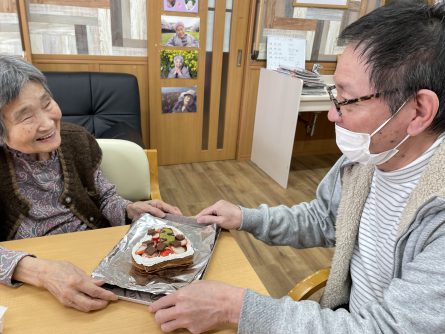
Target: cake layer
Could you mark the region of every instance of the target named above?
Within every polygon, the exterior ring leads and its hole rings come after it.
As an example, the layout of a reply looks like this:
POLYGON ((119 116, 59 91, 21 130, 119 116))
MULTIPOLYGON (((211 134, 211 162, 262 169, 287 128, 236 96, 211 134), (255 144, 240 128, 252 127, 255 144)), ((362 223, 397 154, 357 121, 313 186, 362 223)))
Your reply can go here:
POLYGON ((143 274, 147 274, 166 269, 170 268, 174 268, 185 267, 190 265, 193 264, 193 255, 183 258, 170 260, 165 262, 158 263, 149 267, 142 265, 138 264, 133 260, 133 266, 138 273, 143 274))

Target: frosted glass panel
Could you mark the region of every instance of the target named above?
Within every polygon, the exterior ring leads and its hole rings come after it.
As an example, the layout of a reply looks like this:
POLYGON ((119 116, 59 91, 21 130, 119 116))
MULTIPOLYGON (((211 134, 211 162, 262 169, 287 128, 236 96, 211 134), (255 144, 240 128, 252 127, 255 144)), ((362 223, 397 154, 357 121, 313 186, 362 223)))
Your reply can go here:
POLYGON ((16 55, 23 56, 23 51, 20 33, 19 22, 18 18, 16 5, 15 0, 1 0, 0 7, 0 54, 16 55))
POLYGON ((206 50, 207 52, 211 52, 213 48, 213 40, 214 20, 214 7, 211 7, 210 4, 211 1, 209 1, 208 13, 207 18, 206 45, 206 50))
POLYGON ((231 23, 232 13, 230 12, 226 12, 225 17, 224 39, 223 50, 225 52, 229 52, 230 46, 230 41, 231 23))
POLYGON ((147 56, 147 33, 146 0, 118 0, 80 1, 64 0, 52 1, 46 5, 34 0, 27 0, 28 17, 32 51, 35 54, 74 54, 128 56, 147 56))

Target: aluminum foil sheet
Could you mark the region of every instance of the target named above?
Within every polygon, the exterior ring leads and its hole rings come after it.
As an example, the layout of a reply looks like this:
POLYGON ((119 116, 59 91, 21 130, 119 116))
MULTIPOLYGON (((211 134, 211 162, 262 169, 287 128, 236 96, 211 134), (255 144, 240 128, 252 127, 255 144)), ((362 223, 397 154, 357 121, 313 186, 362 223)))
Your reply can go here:
POLYGON ((103 279, 106 283, 104 287, 114 292, 122 299, 148 304, 196 280, 201 279, 210 260, 220 229, 214 225, 199 225, 193 218, 169 215, 162 219, 146 214, 133 223, 127 233, 101 262, 92 274, 92 278, 103 279), (155 273, 142 275, 133 270, 131 252, 133 247, 142 237, 146 235, 149 228, 156 228, 165 225, 169 225, 177 228, 182 231, 191 242, 195 251, 194 254, 193 265, 187 267, 166 269, 155 273))

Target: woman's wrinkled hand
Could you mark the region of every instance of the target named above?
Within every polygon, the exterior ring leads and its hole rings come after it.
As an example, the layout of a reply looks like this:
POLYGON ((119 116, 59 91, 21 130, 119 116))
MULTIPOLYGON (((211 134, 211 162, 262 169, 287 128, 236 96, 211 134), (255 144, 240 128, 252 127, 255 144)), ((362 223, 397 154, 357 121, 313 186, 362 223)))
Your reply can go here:
POLYGON ((142 214, 147 213, 160 218, 164 218, 167 213, 178 215, 182 215, 182 213, 178 208, 164 202, 160 200, 150 200, 148 201, 142 201, 131 203, 126 207, 127 213, 127 217, 134 221, 139 218, 142 214))
POLYGON ((88 312, 105 308, 109 302, 117 300, 117 296, 112 292, 102 288, 104 281, 94 279, 89 276, 79 268, 68 262, 35 258, 27 256, 22 259, 17 266, 13 278, 16 280, 46 289, 63 305, 85 312, 88 312))

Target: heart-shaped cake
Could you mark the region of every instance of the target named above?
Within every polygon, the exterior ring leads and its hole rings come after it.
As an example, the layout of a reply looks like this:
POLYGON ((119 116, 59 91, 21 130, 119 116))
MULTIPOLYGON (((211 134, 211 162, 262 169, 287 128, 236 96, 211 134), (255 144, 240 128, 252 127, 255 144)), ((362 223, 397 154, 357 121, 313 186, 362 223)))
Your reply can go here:
POLYGON ((190 240, 178 229, 168 225, 161 227, 148 229, 146 235, 132 248, 132 257, 133 265, 138 272, 144 274, 152 273, 163 269, 187 266, 193 263, 194 250, 190 240))

